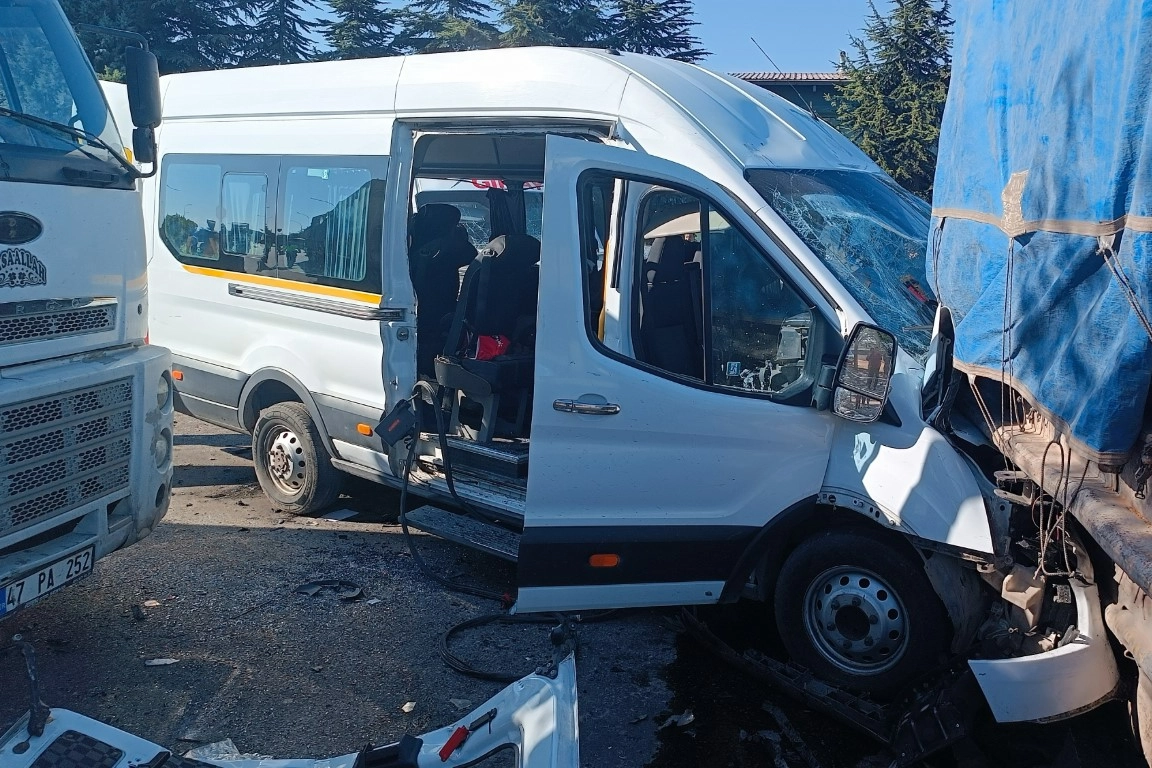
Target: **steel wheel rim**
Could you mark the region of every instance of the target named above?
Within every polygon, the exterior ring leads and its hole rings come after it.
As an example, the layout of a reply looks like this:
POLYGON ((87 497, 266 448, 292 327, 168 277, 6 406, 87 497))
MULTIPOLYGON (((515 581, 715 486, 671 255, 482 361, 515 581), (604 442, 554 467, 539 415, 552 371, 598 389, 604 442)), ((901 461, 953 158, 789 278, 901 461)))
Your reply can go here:
POLYGON ((896 665, 906 652, 908 643, 907 613, 897 593, 882 579, 867 569, 851 566, 838 566, 824 571, 811 582, 805 593, 803 604, 805 630, 817 651, 825 660, 844 672, 855 675, 875 675, 887 671, 896 665))
POLYGON ((269 432, 265 440, 265 454, 269 477, 278 490, 289 496, 299 495, 303 489, 307 471, 303 448, 297 435, 287 427, 278 426, 269 432))

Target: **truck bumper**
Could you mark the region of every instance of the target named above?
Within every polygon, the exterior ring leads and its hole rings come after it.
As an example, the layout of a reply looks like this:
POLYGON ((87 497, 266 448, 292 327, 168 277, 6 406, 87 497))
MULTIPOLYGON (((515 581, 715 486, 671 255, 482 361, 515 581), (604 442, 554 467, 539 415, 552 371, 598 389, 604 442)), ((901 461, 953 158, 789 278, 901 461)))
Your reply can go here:
POLYGON ((1071 585, 1076 607, 1079 634, 1070 642, 1051 651, 1019 658, 968 661, 997 722, 1042 722, 1063 719, 1090 710, 1111 698, 1119 683, 1119 675, 1114 655, 1106 634, 1097 587, 1072 580, 1071 585))
MULTIPOLYGON (((71 556, 90 552, 92 562, 149 534, 168 509, 172 474, 172 395, 162 404, 156 399, 160 380, 169 376, 170 354, 165 348, 144 345, 12 367, 0 371, 0 412, 9 416, 0 420, 0 551, 0 590, 71 556), (25 491, 17 479, 35 472, 48 479, 25 491), (30 417, 17 425, 13 415, 20 411, 35 415, 43 424, 30 417), (49 475, 57 463, 66 467, 64 479, 49 475), (38 504, 57 504, 50 512, 37 517, 38 504), (108 437, 91 438, 96 429, 108 431, 108 437)), ((0 600, 0 618, 31 602, 8 600, 7 606, 0 600)))

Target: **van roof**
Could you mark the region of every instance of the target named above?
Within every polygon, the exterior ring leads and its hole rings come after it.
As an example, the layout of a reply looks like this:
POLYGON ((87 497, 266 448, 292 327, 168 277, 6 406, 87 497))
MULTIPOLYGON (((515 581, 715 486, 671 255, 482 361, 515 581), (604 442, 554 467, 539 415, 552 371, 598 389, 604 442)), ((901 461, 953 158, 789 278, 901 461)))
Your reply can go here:
POLYGON ((163 78, 165 120, 322 115, 394 114, 408 118, 426 117, 541 118, 637 122, 670 130, 677 120, 688 131, 711 138, 745 167, 834 167, 876 170, 870 160, 829 126, 782 98, 756 86, 687 63, 643 55, 582 48, 532 47, 256 67, 169 75, 163 78))

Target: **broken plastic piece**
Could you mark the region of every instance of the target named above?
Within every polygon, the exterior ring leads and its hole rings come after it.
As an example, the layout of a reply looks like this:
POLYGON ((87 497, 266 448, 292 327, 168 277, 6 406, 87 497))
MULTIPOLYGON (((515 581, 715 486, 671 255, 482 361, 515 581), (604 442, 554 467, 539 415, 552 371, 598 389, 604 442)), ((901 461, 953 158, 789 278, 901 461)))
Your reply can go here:
POLYGON ((327 589, 334 591, 341 600, 348 601, 356 600, 363 596, 363 591, 361 587, 353 582, 335 579, 313 581, 302 584, 295 588, 294 592, 312 597, 327 589))

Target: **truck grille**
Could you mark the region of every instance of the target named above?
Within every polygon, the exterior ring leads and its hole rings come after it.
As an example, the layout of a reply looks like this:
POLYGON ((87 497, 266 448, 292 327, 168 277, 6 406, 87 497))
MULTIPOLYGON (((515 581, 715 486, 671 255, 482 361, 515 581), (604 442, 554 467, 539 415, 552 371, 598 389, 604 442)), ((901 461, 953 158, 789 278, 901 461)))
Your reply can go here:
POLYGON ((0 537, 55 516, 65 514, 91 501, 126 488, 129 482, 133 418, 131 378, 16 404, 0 410, 0 537))
POLYGON ((0 304, 0 346, 115 330, 117 302, 112 299, 73 299, 20 302, 0 304))

